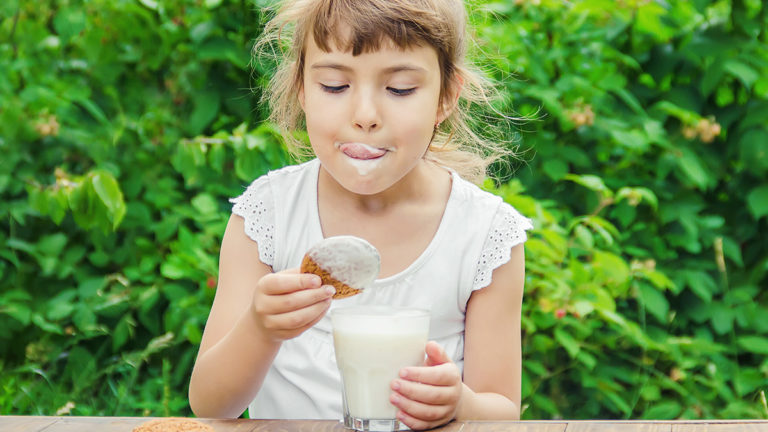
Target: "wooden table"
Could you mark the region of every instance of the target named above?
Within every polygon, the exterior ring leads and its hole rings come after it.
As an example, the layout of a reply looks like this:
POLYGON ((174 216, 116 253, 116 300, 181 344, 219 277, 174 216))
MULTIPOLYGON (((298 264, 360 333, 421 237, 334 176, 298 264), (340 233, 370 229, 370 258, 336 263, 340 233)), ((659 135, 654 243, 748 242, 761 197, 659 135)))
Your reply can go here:
MULTIPOLYGON (((595 421, 571 420, 560 421, 519 421, 499 422, 481 421, 453 422, 434 431, 443 432, 685 432, 768 432, 768 420, 706 420, 684 421, 617 421, 599 420, 595 421)), ((36 416, 0 416, 0 432, 129 432, 135 427, 151 419, 139 417, 58 417, 36 416)), ((214 427, 217 432, 348 432, 340 422, 331 420, 257 420, 239 419, 235 420, 197 419, 214 427)))

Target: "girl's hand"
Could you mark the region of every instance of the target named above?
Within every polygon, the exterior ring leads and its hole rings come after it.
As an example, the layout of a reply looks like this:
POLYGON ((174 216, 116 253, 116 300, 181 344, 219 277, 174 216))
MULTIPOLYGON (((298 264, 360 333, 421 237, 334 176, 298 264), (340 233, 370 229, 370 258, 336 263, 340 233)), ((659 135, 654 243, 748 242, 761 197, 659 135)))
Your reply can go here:
POLYGON ((319 276, 311 274, 300 274, 297 268, 266 275, 258 281, 253 297, 252 308, 258 326, 269 341, 279 342, 296 337, 319 321, 325 314, 331 303, 331 298, 335 291, 332 286, 321 286, 321 280, 319 276))
POLYGON ((455 417, 461 398, 463 385, 459 369, 436 342, 430 341, 425 348, 427 356, 424 367, 411 367, 403 368, 400 372, 400 379, 393 380, 391 384, 392 393, 389 401, 398 408, 397 419, 414 430, 420 430, 433 428, 449 422, 455 417))

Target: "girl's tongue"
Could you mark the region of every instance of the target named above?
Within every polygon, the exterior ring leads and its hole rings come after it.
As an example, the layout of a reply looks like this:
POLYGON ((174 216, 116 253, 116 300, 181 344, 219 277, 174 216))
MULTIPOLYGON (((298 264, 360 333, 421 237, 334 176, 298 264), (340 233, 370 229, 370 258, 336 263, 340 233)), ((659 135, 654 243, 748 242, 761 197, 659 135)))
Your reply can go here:
POLYGON ((386 153, 386 150, 377 148, 361 143, 346 143, 339 146, 340 150, 347 156, 351 158, 365 160, 378 158, 382 156, 386 153))

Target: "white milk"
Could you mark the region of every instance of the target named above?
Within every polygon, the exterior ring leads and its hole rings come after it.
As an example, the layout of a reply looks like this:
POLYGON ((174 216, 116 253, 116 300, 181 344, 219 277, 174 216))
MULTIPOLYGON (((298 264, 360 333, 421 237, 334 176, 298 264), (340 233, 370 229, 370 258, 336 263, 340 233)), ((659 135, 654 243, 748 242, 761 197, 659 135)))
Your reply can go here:
POLYGON ((345 411, 349 416, 359 419, 395 419, 396 408, 389 402, 391 380, 397 378, 400 369, 407 366, 422 366, 425 355, 424 351, 428 335, 429 316, 427 312, 410 309, 348 307, 341 311, 333 311, 331 316, 334 324, 334 341, 337 362, 342 376, 346 404, 345 411), (360 315, 372 310, 371 315, 360 315))

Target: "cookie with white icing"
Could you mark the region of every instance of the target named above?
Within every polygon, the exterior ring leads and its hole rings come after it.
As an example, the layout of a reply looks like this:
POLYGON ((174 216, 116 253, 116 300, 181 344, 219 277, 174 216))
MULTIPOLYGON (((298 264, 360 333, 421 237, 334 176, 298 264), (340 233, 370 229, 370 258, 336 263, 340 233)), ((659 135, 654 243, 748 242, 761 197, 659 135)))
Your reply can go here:
POLYGON ((362 238, 351 236, 335 236, 327 238, 312 246, 303 257, 301 268, 301 273, 312 273, 321 277, 323 285, 333 285, 336 291, 332 298, 339 299, 348 297, 358 294, 373 283, 379 273, 380 267, 380 256, 376 248, 362 238))

